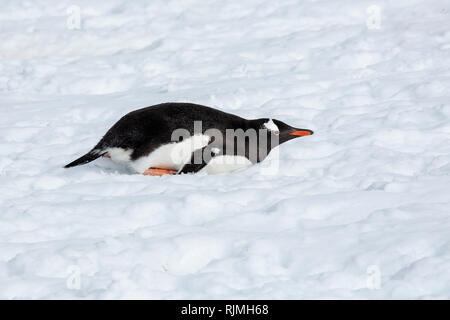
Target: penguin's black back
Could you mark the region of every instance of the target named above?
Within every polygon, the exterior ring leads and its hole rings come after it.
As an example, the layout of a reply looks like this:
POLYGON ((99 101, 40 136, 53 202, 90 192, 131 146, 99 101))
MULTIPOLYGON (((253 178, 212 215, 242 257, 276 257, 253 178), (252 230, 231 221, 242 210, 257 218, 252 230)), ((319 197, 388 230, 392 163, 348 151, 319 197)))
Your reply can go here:
POLYGON ((248 128, 248 120, 235 115, 231 114, 205 106, 189 103, 164 103, 136 110, 129 113, 123 117, 109 129, 105 135, 94 149, 101 150, 108 148, 118 147, 126 149, 133 149, 132 159, 136 159, 147 154, 161 145, 171 142, 172 132, 177 129, 187 129, 192 136, 194 133, 194 121, 202 121, 202 131, 209 129, 217 129, 225 135, 226 129, 236 129, 241 128, 245 130, 248 128))

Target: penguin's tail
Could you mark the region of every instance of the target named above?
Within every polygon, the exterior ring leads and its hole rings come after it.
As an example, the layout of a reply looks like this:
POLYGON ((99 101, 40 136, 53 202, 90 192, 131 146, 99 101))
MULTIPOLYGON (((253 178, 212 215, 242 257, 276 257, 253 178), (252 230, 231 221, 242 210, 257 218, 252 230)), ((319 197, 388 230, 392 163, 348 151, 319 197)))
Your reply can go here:
POLYGON ((64 168, 69 168, 80 165, 83 165, 92 161, 102 156, 102 155, 106 153, 101 151, 103 150, 96 149, 94 148, 86 154, 70 163, 64 166, 64 168))

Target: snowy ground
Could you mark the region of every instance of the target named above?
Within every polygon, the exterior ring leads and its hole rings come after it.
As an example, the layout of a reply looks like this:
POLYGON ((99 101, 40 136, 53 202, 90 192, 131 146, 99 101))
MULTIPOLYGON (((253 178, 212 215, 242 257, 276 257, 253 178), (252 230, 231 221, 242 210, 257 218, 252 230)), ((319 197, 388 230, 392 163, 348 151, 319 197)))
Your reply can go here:
POLYGON ((192 0, 112 1, 0 0, 0 298, 314 298, 450 298, 450 2, 440 0, 359 1, 339 0, 282 0, 210 1, 192 0), (281 145, 278 173, 272 175, 262 174, 259 165, 235 174, 215 176, 197 175, 154 177, 136 175, 103 159, 82 167, 65 170, 61 167, 89 150, 115 121, 129 111, 165 101, 188 101, 213 106, 248 118, 271 117, 315 131, 315 135, 281 145), (77 14, 80 9, 80 25, 77 29, 77 14))

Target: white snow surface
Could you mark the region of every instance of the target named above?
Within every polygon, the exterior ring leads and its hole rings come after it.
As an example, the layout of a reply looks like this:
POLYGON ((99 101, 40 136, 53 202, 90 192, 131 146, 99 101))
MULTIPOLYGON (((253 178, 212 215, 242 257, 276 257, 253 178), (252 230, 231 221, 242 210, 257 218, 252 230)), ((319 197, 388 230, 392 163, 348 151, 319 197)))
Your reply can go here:
POLYGON ((435 0, 359 1, 341 0, 224 1, 214 0, 90 1, 64 0, 1 0, 0 17, 0 299, 144 298, 157 299, 187 298, 344 299, 415 298, 448 299, 450 295, 450 1, 435 0), (263 175, 261 164, 227 175, 140 176, 104 158, 70 170, 61 167, 88 151, 121 116, 135 109, 167 101, 185 101, 208 105, 246 118, 276 118, 296 127, 312 129, 316 134, 288 142, 279 148, 279 162, 272 153, 264 162, 279 164, 279 169, 263 175), (76 29, 76 12, 80 9, 80 28, 76 29))

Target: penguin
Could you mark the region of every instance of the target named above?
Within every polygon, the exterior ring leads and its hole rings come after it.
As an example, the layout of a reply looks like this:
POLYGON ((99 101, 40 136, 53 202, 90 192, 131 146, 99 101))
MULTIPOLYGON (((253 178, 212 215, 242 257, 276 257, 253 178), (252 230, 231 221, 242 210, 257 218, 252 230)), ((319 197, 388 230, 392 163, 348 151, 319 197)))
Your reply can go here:
POLYGON ((170 102, 147 107, 133 111, 125 115, 110 128, 99 142, 89 152, 64 167, 69 168, 89 163, 100 157, 106 157, 115 162, 124 163, 140 174, 159 176, 169 174, 179 174, 203 172, 210 174, 228 173, 254 164, 263 161, 272 149, 285 142, 300 137, 312 135, 313 130, 294 128, 279 120, 268 118, 262 118, 250 120, 206 106, 190 103, 176 103, 170 102))

